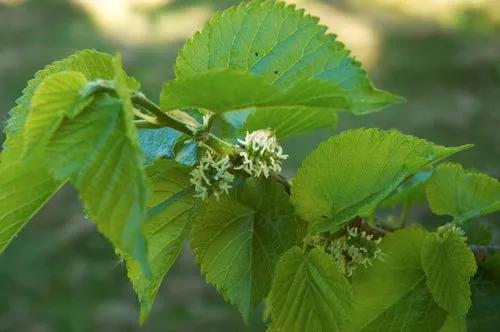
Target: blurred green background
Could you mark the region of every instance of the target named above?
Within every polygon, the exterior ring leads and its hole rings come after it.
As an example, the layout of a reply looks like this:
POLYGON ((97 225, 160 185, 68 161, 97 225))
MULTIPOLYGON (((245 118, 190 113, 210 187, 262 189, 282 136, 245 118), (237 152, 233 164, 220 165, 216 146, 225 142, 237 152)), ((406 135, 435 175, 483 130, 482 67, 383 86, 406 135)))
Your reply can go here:
MULTIPOLYGON (((418 1, 382 0, 292 1, 318 17, 364 64, 377 86, 407 97, 407 103, 373 115, 358 117, 341 114, 339 130, 358 127, 394 128, 446 145, 475 144, 475 148, 459 154, 455 160, 500 178, 500 0, 422 0, 418 1)), ((127 281, 123 265, 114 255, 111 246, 95 232, 92 224, 83 217, 76 194, 71 188, 64 188, 35 218, 0 258, 0 331, 41 331, 264 331, 257 312, 248 326, 243 325, 237 311, 226 303, 203 281, 188 249, 182 254, 159 293, 150 320, 142 330, 137 326, 138 308, 135 297, 127 281)), ((112 53, 121 52, 128 72, 142 82, 143 91, 156 101, 162 84, 173 77, 172 67, 179 47, 216 11, 240 2, 231 0, 210 1, 196 0, 46 0, 42 1, 0 0, 0 89, 1 121, 6 122, 8 111, 33 73, 48 63, 65 57, 79 49, 92 48, 112 53)), ((287 162, 285 174, 292 177, 303 158, 321 141, 333 133, 322 132, 285 141, 285 150, 294 157, 287 162)), ((413 220, 430 217, 428 210, 424 208, 412 212, 413 220)), ((500 220, 498 214, 489 219, 500 220)))

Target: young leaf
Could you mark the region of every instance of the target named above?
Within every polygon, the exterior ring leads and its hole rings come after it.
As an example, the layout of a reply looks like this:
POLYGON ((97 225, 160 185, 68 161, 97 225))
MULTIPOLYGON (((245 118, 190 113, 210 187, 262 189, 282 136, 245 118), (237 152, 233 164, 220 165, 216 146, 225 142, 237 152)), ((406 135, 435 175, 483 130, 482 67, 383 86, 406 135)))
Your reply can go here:
POLYGON ((333 230, 355 216, 368 216, 376 206, 406 179, 419 171, 440 160, 468 147, 464 146, 451 148, 440 146, 393 130, 385 131, 374 129, 357 129, 347 131, 324 142, 304 161, 293 182, 292 195, 292 202, 296 208, 297 213, 308 222, 314 224, 323 231, 333 230))
POLYGON ((80 92, 87 82, 85 77, 81 72, 65 71, 51 75, 42 81, 32 98, 31 111, 26 121, 24 128, 25 151, 29 152, 44 144, 58 128, 65 117, 74 117, 92 101, 92 97, 84 98, 81 97, 80 92))
POLYGON ((272 323, 269 332, 287 331, 294 332, 310 331, 323 332, 344 331, 345 322, 350 315, 352 309, 352 295, 350 285, 336 264, 332 256, 327 254, 316 248, 306 253, 296 246, 286 252, 280 260, 277 266, 270 294, 271 314, 272 323))
POLYGON ((141 307, 140 323, 144 323, 150 312, 154 299, 164 277, 175 261, 180 252, 189 229, 189 219, 193 203, 193 193, 190 181, 189 169, 174 161, 162 159, 158 161, 152 166, 147 169, 148 176, 150 180, 152 192, 148 202, 149 212, 149 217, 143 225, 143 231, 148 249, 148 262, 151 269, 152 278, 148 278, 144 273, 138 262, 131 258, 126 256, 128 275, 138 296, 141 307))
POLYGON ((345 108, 349 105, 344 91, 338 86, 326 81, 308 81, 298 82, 292 87, 286 90, 279 86, 273 85, 263 79, 253 74, 224 69, 226 70, 213 70, 191 77, 175 80, 165 84, 161 94, 161 107, 165 112, 181 108, 195 107, 209 110, 216 113, 221 113, 249 108, 265 108, 274 107, 276 111, 287 110, 293 107, 300 107, 321 108, 330 107, 345 108))
POLYGON ((354 293, 354 310, 351 314, 350 324, 346 331, 412 331, 416 332, 425 331, 439 331, 443 325, 448 315, 446 311, 438 306, 427 287, 425 274, 421 264, 421 250, 427 234, 425 230, 414 228, 395 232, 385 237, 380 246, 385 255, 383 260, 376 261, 373 267, 359 270, 353 275, 352 285, 354 293))
MULTIPOLYGON (((288 90, 300 83, 303 87, 318 80, 330 83, 334 93, 339 85, 347 92, 352 103, 349 109, 356 114, 375 112, 391 104, 401 101, 401 99, 389 93, 375 89, 367 77, 365 72, 334 35, 326 34, 326 27, 318 25, 318 19, 304 14, 304 10, 296 10, 294 6, 271 0, 265 1, 252 1, 229 9, 213 17, 200 33, 187 42, 178 56, 175 69, 177 77, 181 79, 189 78, 214 69, 227 69, 254 74, 271 84, 288 90)), ((307 89, 311 97, 318 95, 313 89, 307 89)), ((214 99, 222 97, 217 94, 214 99)))
MULTIPOLYGON (((113 59, 109 54, 98 52, 94 50, 82 50, 62 60, 54 62, 36 73, 33 79, 29 81, 20 98, 16 101, 17 105, 9 113, 11 116, 5 129, 6 136, 8 137, 21 131, 25 123, 30 110, 31 98, 38 87, 43 80, 52 74, 64 71, 74 71, 82 73, 88 81, 102 79, 113 80, 115 76, 115 71, 112 63, 113 59)), ((134 79, 128 76, 127 85, 132 89, 139 89, 139 83, 134 79)))
POLYGON ((500 184, 497 180, 479 172, 464 170, 460 165, 448 163, 438 167, 426 189, 427 197, 431 210, 437 215, 451 215, 456 223, 463 223, 473 218, 500 210, 500 184))
MULTIPOLYGON (((54 63, 37 72, 33 79, 29 81, 15 107, 9 112, 10 116, 5 130, 6 136, 0 161, 0 205, 2 213, 0 217, 0 254, 8 244, 27 222, 61 186, 65 183, 65 179, 53 180, 47 168, 47 158, 42 152, 35 152, 26 159, 20 160, 23 152, 26 131, 24 127, 31 108, 31 103, 33 95, 43 80, 53 74, 64 71, 76 71, 82 73, 87 80, 104 79, 113 79, 115 75, 112 63, 112 56, 92 50, 85 50, 76 53, 70 57, 54 63)), ((127 83, 130 89, 138 89, 138 84, 133 78, 127 78, 127 83)))
POLYGON ((428 234, 423 243, 421 258, 423 268, 425 272, 427 285, 435 300, 440 306, 456 317, 465 317, 471 305, 469 281, 476 271, 476 265, 474 255, 465 242, 465 238, 455 233, 449 232, 442 237, 437 234, 428 234))
POLYGON ((146 215, 146 202, 148 194, 147 180, 143 166, 143 156, 137 141, 133 141, 127 133, 128 120, 121 100, 106 96, 102 96, 81 113, 72 119, 65 118, 59 128, 54 134, 46 149, 46 157, 50 162, 51 173, 58 179, 69 179, 78 190, 91 219, 96 223, 98 230, 102 233, 122 252, 127 253, 145 264, 145 249, 141 232, 141 227, 146 215))
POLYGON ((281 185, 277 183, 254 179, 248 179, 242 188, 238 188, 232 196, 222 196, 219 201, 212 199, 200 209, 196 217, 191 234, 191 245, 195 253, 197 261, 208 282, 213 285, 223 294, 226 299, 238 307, 244 319, 247 319, 253 307, 260 303, 267 294, 270 288, 275 265, 282 253, 297 243, 297 226, 293 214, 293 209, 289 203, 288 198, 281 185))

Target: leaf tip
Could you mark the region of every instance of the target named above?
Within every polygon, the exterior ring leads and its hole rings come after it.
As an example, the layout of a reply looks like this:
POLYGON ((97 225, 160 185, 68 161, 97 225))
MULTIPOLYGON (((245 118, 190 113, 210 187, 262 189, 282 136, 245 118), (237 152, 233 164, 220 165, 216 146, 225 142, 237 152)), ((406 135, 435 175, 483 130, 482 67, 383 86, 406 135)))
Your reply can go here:
POLYGON ((149 317, 149 315, 151 310, 151 306, 149 303, 141 301, 140 308, 140 313, 138 322, 140 327, 144 327, 149 317))

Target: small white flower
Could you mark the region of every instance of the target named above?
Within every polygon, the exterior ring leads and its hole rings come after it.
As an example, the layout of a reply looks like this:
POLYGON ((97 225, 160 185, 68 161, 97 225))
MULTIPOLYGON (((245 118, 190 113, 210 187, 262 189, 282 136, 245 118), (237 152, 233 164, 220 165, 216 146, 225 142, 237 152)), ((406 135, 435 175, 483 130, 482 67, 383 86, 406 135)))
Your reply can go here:
POLYGON ((240 169, 251 175, 251 176, 258 177, 262 174, 267 178, 272 170, 277 173, 281 172, 281 161, 287 159, 288 155, 283 154, 283 149, 278 143, 276 137, 271 130, 267 129, 263 130, 258 130, 251 133, 247 133, 244 140, 238 140, 241 146, 237 146, 244 149, 239 154, 242 160, 240 166, 234 168, 236 169, 240 169))
POLYGON ((228 192, 235 177, 227 170, 231 167, 229 156, 221 157, 215 156, 207 149, 196 168, 191 173, 191 178, 190 182, 195 185, 195 195, 193 196, 206 200, 212 193, 218 199, 222 193, 228 193, 228 192))
POLYGON ((381 241, 381 238, 373 239, 373 235, 369 234, 364 231, 360 232, 358 228, 354 227, 348 227, 346 234, 334 240, 331 244, 329 250, 336 260, 341 270, 346 276, 350 277, 357 268, 361 265, 365 267, 372 265, 375 259, 382 259, 383 254, 378 245, 381 241))

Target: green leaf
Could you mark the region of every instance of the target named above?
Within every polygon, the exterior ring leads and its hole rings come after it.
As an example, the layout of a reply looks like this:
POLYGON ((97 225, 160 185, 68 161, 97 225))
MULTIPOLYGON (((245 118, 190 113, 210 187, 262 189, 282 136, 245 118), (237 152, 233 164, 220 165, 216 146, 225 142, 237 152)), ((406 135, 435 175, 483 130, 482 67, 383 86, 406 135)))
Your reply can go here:
POLYGON ((138 133, 134 122, 133 106, 131 101, 132 93, 128 85, 128 78, 122 66, 121 54, 117 54, 112 60, 112 64, 115 74, 114 82, 113 80, 115 90, 122 104, 123 112, 123 124, 125 128, 124 132, 129 140, 129 143, 138 151, 142 151, 140 148, 138 133))
MULTIPOLYGON (((35 152, 26 159, 21 160, 24 148, 25 132, 24 126, 31 109, 31 103, 33 95, 43 80, 53 74, 65 71, 76 71, 82 73, 87 80, 104 79, 113 79, 115 75, 112 63, 112 56, 92 50, 85 50, 76 53, 70 57, 54 63, 37 72, 34 78, 30 80, 23 90, 22 95, 17 101, 17 105, 9 112, 10 116, 5 130, 6 136, 0 161, 0 254, 12 239, 35 213, 43 206, 46 201, 52 197, 65 182, 65 179, 53 180, 47 168, 47 158, 42 152, 35 152)), ((128 86, 132 89, 137 89, 139 85, 133 78, 127 78, 128 86)))
MULTIPOLYGON (((98 52, 94 50, 82 50, 62 60, 54 62, 36 73, 34 78, 29 81, 25 89, 23 89, 22 96, 16 101, 17 105, 9 113, 11 117, 8 122, 5 131, 8 137, 21 131, 25 123, 30 110, 31 98, 38 87, 43 80, 52 74, 64 71, 76 71, 81 73, 90 81, 101 79, 111 80, 115 78, 115 71, 112 64, 113 58, 109 54, 98 52)), ((128 77, 127 82, 130 89, 139 89, 139 84, 135 79, 128 77)))
POLYGON ((401 184, 392 194, 383 200, 380 204, 381 207, 390 208, 395 207, 399 205, 409 204, 409 205, 421 202, 425 202, 425 187, 428 182, 432 176, 433 172, 433 169, 424 170, 419 172, 409 179, 401 184))
POLYGON ((463 318, 452 317, 454 316, 449 315, 440 330, 440 332, 466 332, 467 328, 466 319, 462 317, 463 318))
POLYGON ((277 112, 284 108, 286 110, 292 107, 316 107, 323 108, 327 107, 346 108, 349 104, 345 97, 345 93, 341 88, 326 81, 318 80, 299 82, 288 89, 272 84, 253 74, 224 69, 226 70, 214 70, 191 77, 175 80, 165 84, 161 94, 161 107, 165 112, 181 108, 195 107, 209 110, 216 113, 220 113, 251 108, 265 108, 274 107, 277 112))
POLYGON ((159 160, 146 170, 151 183, 152 194, 149 199, 148 204, 150 216, 142 226, 148 249, 148 262, 151 269, 152 278, 147 277, 138 263, 130 257, 126 257, 128 275, 138 296, 141 307, 140 323, 144 323, 148 316, 157 292, 165 276, 175 261, 181 250, 185 239, 189 231, 189 223, 193 202, 193 191, 190 181, 189 169, 172 160, 159 160))
POLYGON ((447 318, 448 313, 437 305, 427 287, 425 274, 421 264, 421 251, 427 232, 421 229, 415 228, 401 230, 388 235, 384 238, 380 246, 384 254, 384 259, 376 261, 371 268, 358 269, 353 276, 352 285, 354 293, 354 310, 350 316, 351 318, 350 324, 346 331, 435 331, 439 331, 447 318))
POLYGON ((87 106, 91 102, 93 98, 87 98, 83 99, 80 95, 80 91, 85 85, 87 81, 84 75, 80 72, 68 71, 64 71, 52 75, 43 80, 34 94, 32 99, 31 110, 24 127, 25 151, 31 151, 47 142, 53 134, 58 128, 65 117, 74 117, 87 106))
POLYGON ((46 157, 50 162, 50 170, 57 179, 68 179, 77 188, 91 219, 96 223, 98 230, 102 233, 122 252, 130 254, 145 265, 145 248, 140 228, 146 216, 146 203, 148 195, 147 181, 143 165, 143 155, 137 141, 130 138, 128 119, 123 101, 103 95, 84 111, 72 119, 65 118, 59 128, 54 134, 46 149, 46 157))
POLYGON ((352 295, 350 285, 336 264, 332 256, 323 252, 317 248, 305 253, 298 247, 293 247, 284 254, 278 263, 270 294, 271 312, 271 318, 272 322, 269 331, 285 331, 296 332, 309 331, 322 332, 345 331, 344 326, 352 311, 352 295))
MULTIPOLYGON (((339 85, 347 92, 352 103, 349 108, 355 114, 375 112, 387 106, 401 101, 401 99, 389 93, 375 89, 358 62, 350 56, 343 44, 337 41, 335 36, 326 34, 327 28, 318 24, 318 19, 304 14, 304 10, 296 10, 293 5, 267 0, 269 1, 252 1, 229 9, 214 16, 200 33, 195 34, 193 38, 185 44, 178 56, 175 69, 177 77, 181 79, 192 78, 211 70, 229 69, 256 75, 268 83, 286 90, 301 84, 303 88, 318 81, 330 83, 334 93, 339 85)), ((306 88, 302 96, 314 96, 318 93, 313 89, 306 88)), ((214 99, 223 97, 215 94, 214 99)), ((330 108, 338 108, 333 103, 330 108)))
POLYGON ((451 148, 440 146, 412 136, 402 134, 394 130, 384 131, 376 129, 357 129, 344 132, 320 144, 302 164, 293 182, 292 193, 292 200, 297 212, 302 218, 322 231, 334 230, 342 224, 356 216, 367 216, 371 214, 379 203, 390 194, 407 178, 436 162, 468 147, 464 146, 451 148))
POLYGON ((271 107, 251 111, 231 112, 225 114, 224 119, 224 135, 231 137, 241 137, 250 132, 261 129, 271 128, 279 140, 284 139, 314 131, 318 129, 327 128, 331 130, 335 129, 337 124, 338 118, 337 114, 328 109, 314 108, 316 109, 307 109, 307 107, 292 107, 288 109, 276 109, 271 107))
POLYGON ((222 196, 219 201, 213 198, 206 203, 197 214, 191 234, 191 245, 195 253, 197 261, 208 282, 216 287, 228 301, 237 306, 246 321, 253 307, 262 301, 269 291, 275 266, 282 253, 297 243, 297 222, 293 215, 293 209, 288 201, 288 197, 279 183, 254 179, 248 179, 243 187, 235 188, 235 194, 222 196))
MULTIPOLYGON (((23 162, 19 160, 11 162, 2 161, 0 164, 0 253, 3 252, 10 242, 22 228, 26 223, 60 188, 65 181, 56 181, 48 174, 45 167, 46 163, 43 155, 37 154, 30 157, 30 161, 39 161, 39 163, 23 162)), ((21 139, 18 146, 9 145, 9 153, 13 153, 17 152, 19 159, 24 145, 21 139)))
POLYGON ((175 156, 175 145, 183 134, 171 128, 164 127, 166 128, 150 129, 140 129, 138 130, 140 144, 144 152, 147 165, 151 165, 157 160, 161 158, 166 158, 173 159, 175 156))
POLYGON ((427 198, 432 211, 438 215, 451 215, 456 223, 463 223, 473 218, 500 210, 500 182, 497 180, 484 174, 474 171, 465 170, 458 164, 447 163, 438 167, 426 189, 427 198))
POLYGON ((422 260, 422 266, 425 272, 427 285, 435 300, 441 307, 456 317, 465 317, 471 305, 469 281, 476 271, 476 265, 474 255, 465 242, 465 238, 452 232, 448 232, 442 237, 437 234, 428 234, 423 243, 421 258, 422 260))

